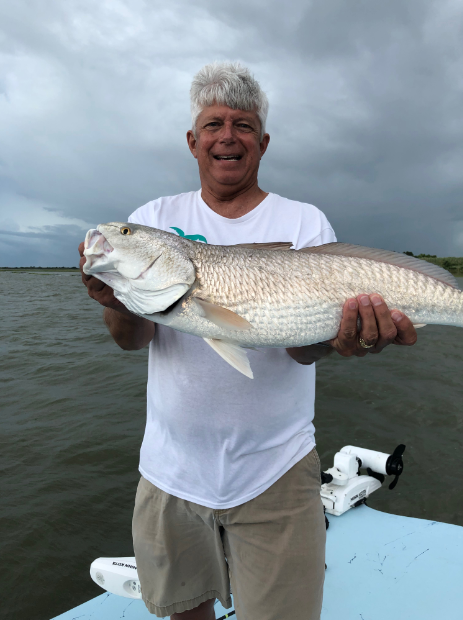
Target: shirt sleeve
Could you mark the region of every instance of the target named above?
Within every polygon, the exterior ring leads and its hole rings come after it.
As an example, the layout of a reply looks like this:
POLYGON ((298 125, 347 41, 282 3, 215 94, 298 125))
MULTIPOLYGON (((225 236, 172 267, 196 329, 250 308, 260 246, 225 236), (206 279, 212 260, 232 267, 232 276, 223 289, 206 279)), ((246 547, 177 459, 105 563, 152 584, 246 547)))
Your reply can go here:
POLYGON ((149 225, 147 224, 146 223, 146 217, 144 217, 144 207, 139 208, 129 215, 128 219, 128 223, 133 223, 143 225, 149 225))
POLYGON ((311 240, 309 246, 313 247, 330 243, 336 242, 337 240, 336 236, 333 230, 330 225, 330 227, 323 229, 318 236, 311 240))
POLYGON ((295 247, 296 249, 317 246, 337 241, 334 231, 330 223, 322 211, 312 205, 305 206, 302 215, 298 238, 295 247))
POLYGON ((159 200, 151 201, 135 210, 134 212, 130 214, 127 221, 130 223, 133 223, 152 227, 156 227, 157 221, 157 213, 159 206, 159 200))

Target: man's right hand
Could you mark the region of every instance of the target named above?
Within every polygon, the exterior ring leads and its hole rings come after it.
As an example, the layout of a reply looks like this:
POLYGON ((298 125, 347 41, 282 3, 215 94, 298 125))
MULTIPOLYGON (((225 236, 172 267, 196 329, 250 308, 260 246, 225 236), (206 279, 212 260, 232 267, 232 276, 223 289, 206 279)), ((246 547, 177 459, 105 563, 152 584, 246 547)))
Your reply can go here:
POLYGON ((79 265, 82 276, 82 282, 86 286, 89 296, 97 301, 105 307, 104 314, 104 320, 115 342, 122 348, 126 350, 137 350, 146 346, 153 338, 155 331, 155 323, 131 313, 124 304, 115 298, 113 289, 96 278, 83 272, 83 267, 86 261, 84 254, 84 241, 79 246, 79 253, 81 257, 79 265))

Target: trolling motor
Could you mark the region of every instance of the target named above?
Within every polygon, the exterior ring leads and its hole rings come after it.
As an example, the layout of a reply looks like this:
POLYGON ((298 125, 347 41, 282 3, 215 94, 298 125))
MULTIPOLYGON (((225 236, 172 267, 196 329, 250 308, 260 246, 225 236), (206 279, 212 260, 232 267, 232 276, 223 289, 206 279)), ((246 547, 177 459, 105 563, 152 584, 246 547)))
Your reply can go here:
POLYGON ((348 510, 361 504, 376 490, 381 487, 386 475, 395 475, 394 479, 389 486, 390 490, 394 489, 403 470, 403 456, 406 445, 400 444, 391 455, 375 451, 352 446, 346 446, 336 453, 334 459, 334 466, 327 470, 321 472, 322 483, 321 490, 321 497, 326 512, 335 516, 339 516, 348 510), (360 468, 366 469, 368 476, 360 473, 360 468))

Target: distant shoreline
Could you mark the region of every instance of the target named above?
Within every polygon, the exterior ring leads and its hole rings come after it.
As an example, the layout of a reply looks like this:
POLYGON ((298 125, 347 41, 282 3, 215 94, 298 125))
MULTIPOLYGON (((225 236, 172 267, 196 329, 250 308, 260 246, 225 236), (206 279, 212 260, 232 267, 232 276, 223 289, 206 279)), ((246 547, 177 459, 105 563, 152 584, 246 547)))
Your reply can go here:
POLYGON ((441 257, 426 255, 415 255, 415 258, 421 259, 436 265, 445 269, 451 273, 456 276, 463 276, 463 257, 441 257))
MULTIPOLYGON (((463 276, 463 257, 438 257, 426 255, 415 255, 414 257, 437 265, 447 270, 455 276, 463 276)), ((13 272, 26 272, 30 271, 43 272, 79 272, 79 267, 0 267, 0 272, 4 271, 13 272)))
POLYGON ((79 267, 0 267, 0 271, 16 271, 16 272, 20 271, 24 272, 25 271, 38 271, 57 272, 55 271, 64 272, 79 272, 79 267))
MULTIPOLYGON (((463 257, 429 257, 415 256, 415 257, 435 264, 447 270, 455 276, 463 276, 463 257)), ((40 272, 79 272, 79 267, 0 267, 0 272, 10 271, 15 272, 37 271, 40 272)))

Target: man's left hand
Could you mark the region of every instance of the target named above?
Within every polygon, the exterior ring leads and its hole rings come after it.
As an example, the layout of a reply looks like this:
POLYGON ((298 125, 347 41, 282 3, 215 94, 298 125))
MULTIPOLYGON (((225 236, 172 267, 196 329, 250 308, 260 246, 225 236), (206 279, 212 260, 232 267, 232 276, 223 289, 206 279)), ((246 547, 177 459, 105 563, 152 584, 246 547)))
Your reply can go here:
POLYGON ((377 294, 368 295, 364 294, 356 298, 348 299, 344 305, 340 329, 336 337, 329 342, 338 353, 345 357, 357 356, 362 358, 368 353, 380 353, 388 344, 411 346, 416 343, 417 337, 415 329, 409 318, 397 309, 389 310, 382 297, 377 294), (361 331, 357 331, 357 323, 359 315, 361 320, 361 331), (361 344, 362 340, 365 346, 361 344))

